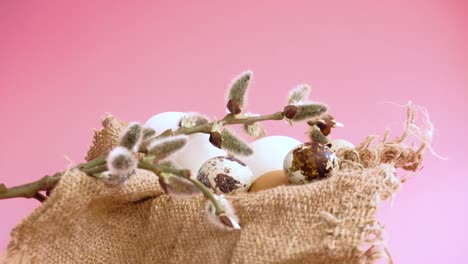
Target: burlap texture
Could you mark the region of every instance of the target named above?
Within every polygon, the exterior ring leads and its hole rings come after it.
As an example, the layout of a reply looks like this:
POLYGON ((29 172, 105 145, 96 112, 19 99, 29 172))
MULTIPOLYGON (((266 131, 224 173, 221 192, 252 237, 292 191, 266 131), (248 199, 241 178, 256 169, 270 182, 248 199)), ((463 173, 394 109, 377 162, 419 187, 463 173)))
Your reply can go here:
MULTIPOLYGON (((336 172, 328 179, 300 186, 284 186, 256 193, 237 194, 229 197, 238 215, 242 229, 238 231, 220 230, 205 218, 206 200, 202 197, 185 200, 176 200, 163 193, 154 174, 141 170, 123 186, 109 186, 76 170, 71 170, 66 173, 47 201, 24 220, 12 232, 12 239, 3 258, 4 263, 375 263, 376 259, 386 255, 382 236, 383 228, 375 216, 381 201, 391 196, 400 186, 401 180, 396 177, 395 159, 392 164, 377 163, 370 167, 364 167, 358 163, 342 164, 343 169, 336 172)), ((361 146, 355 154, 355 159, 360 162, 360 156, 368 148, 361 146)))

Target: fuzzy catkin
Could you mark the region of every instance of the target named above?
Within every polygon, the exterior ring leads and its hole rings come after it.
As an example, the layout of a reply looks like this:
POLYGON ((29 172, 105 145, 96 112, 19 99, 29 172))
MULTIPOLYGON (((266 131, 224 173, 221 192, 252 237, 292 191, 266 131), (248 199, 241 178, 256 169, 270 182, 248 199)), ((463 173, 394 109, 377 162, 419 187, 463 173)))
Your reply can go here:
POLYGON ((137 152, 143 136, 142 129, 141 125, 139 123, 133 122, 129 124, 129 125, 123 132, 120 138, 120 143, 119 145, 128 149, 134 152, 137 152))
POLYGON ((303 103, 304 101, 308 99, 310 91, 310 86, 306 84, 302 84, 300 85, 299 85, 291 91, 290 92, 288 96, 288 105, 295 105, 303 103))
POLYGON ((249 85, 250 80, 252 76, 252 72, 248 71, 242 73, 237 77, 234 80, 231 85, 228 96, 227 100, 234 100, 238 103, 240 107, 243 107, 245 104, 246 91, 249 85))
POLYGON ((152 137, 156 135, 156 131, 153 128, 149 127, 143 127, 142 134, 143 134, 142 139, 144 140, 152 137))
POLYGON ((297 112, 294 118, 292 119, 295 121, 300 121, 312 118, 320 115, 326 112, 327 108, 323 105, 317 104, 309 104, 305 105, 298 105, 297 108, 297 112))
POLYGON ((155 140, 150 144, 148 148, 148 152, 155 157, 156 160, 161 160, 169 156, 183 148, 187 143, 188 137, 189 136, 183 135, 179 135, 156 140, 155 140))
POLYGON ((267 135, 267 133, 263 126, 258 122, 251 124, 244 124, 243 127, 244 131, 251 137, 255 138, 256 139, 263 137, 267 135))
POLYGON ((136 168, 137 164, 137 160, 134 158, 132 153, 125 147, 117 146, 110 152, 107 158, 107 166, 110 173, 114 175, 128 175, 132 173, 136 168))
POLYGON ((224 129, 222 133, 221 134, 221 140, 222 138, 221 144, 222 148, 228 151, 238 155, 247 156, 253 154, 253 150, 249 147, 247 143, 242 140, 227 129, 224 129))
POLYGON ((166 173, 162 173, 159 183, 166 193, 173 197, 177 199, 186 199, 191 198, 197 196, 201 194, 200 190, 189 180, 180 176, 175 175, 166 173))

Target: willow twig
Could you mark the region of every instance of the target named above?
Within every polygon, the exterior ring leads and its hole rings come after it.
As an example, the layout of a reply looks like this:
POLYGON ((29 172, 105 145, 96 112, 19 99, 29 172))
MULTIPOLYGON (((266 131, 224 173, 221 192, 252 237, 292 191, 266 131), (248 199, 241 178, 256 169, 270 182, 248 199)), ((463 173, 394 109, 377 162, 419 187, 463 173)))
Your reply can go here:
MULTIPOLYGON (((231 114, 226 115, 222 120, 202 124, 192 127, 181 127, 175 131, 169 130, 164 131, 161 135, 147 139, 152 140, 163 137, 178 135, 188 135, 196 133, 210 133, 215 122, 219 123, 223 126, 232 125, 238 125, 245 124, 250 125, 257 122, 272 120, 284 120, 284 113, 280 111, 269 115, 239 117, 231 114)), ((34 198, 38 200, 43 200, 47 197, 41 197, 40 191, 51 191, 60 180, 64 172, 59 172, 51 176, 46 176, 37 181, 9 188, 7 188, 2 184, 0 184, 0 199, 16 198, 20 197, 27 198, 34 198)), ((140 168, 152 171, 157 175, 163 172, 173 173, 190 179, 196 186, 200 188, 203 194, 212 201, 218 213, 223 212, 222 206, 217 205, 216 199, 200 186, 195 180, 191 179, 189 170, 180 170, 165 166, 155 165, 150 163, 140 162, 139 165, 140 168)), ((106 161, 107 154, 106 154, 95 159, 79 165, 74 168, 78 169, 91 176, 103 172, 107 170, 106 161)), ((140 149, 140 152, 147 153, 147 149, 140 149)))
POLYGON ((41 197, 37 194, 41 191, 45 191, 53 189, 60 180, 62 176, 62 172, 55 174, 51 176, 46 176, 36 181, 29 183, 9 188, 0 188, 0 199, 17 198, 21 197, 26 198, 35 198, 38 200, 45 197, 38 198, 41 197))
MULTIPOLYGON (((202 133, 209 134, 211 131, 214 124, 217 123, 221 124, 222 126, 235 125, 239 125, 244 124, 249 125, 253 124, 257 122, 266 121, 283 120, 284 118, 283 112, 280 111, 275 113, 267 115, 254 116, 242 117, 237 117, 231 114, 226 115, 222 120, 206 123, 192 127, 181 127, 174 131, 170 129, 166 130, 161 134, 157 136, 151 137, 145 140, 146 142, 151 141, 165 137, 169 136, 180 135, 188 135, 198 133, 202 133)), ((139 151, 143 153, 147 152, 146 148, 147 144, 142 144, 142 145, 139 151)))
POLYGON ((160 174, 164 172, 169 173, 186 178, 190 178, 191 174, 190 170, 184 169, 179 169, 167 166, 156 165, 148 162, 142 161, 141 160, 138 164, 138 168, 150 171, 157 175, 159 177, 160 174))

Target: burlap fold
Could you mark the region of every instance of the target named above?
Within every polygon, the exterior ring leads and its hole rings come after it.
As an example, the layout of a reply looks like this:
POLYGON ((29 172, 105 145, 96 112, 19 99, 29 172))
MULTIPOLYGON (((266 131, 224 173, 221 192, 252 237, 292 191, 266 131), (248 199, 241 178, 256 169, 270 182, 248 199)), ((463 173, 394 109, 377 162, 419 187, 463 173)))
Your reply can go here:
POLYGON ((29 216, 12 231, 12 239, 3 258, 4 263, 373 263, 380 257, 385 256, 382 237, 383 227, 375 218, 379 203, 397 190, 401 182, 396 176, 394 164, 380 164, 367 168, 351 162, 349 166, 344 166, 327 179, 309 184, 297 186, 284 186, 256 193, 248 193, 229 196, 238 215, 242 229, 237 231, 220 230, 205 218, 206 200, 202 197, 185 200, 176 200, 163 193, 154 174, 141 170, 123 186, 109 186, 76 170, 71 170, 66 173, 47 201, 29 216))

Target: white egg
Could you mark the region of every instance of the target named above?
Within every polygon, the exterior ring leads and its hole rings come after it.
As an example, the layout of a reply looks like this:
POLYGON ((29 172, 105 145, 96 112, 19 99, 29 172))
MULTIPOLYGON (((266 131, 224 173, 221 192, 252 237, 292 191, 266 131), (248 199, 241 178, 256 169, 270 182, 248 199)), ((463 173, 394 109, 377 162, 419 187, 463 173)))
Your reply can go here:
POLYGON ((342 139, 334 139, 325 145, 333 152, 336 153, 339 149, 346 148, 355 148, 355 146, 350 142, 346 140, 342 139))
POLYGON ((301 144, 301 142, 293 138, 285 136, 268 136, 255 141, 250 144, 250 146, 255 153, 245 159, 245 163, 249 166, 253 173, 255 177, 259 177, 267 172, 277 170, 283 170, 283 162, 285 157, 291 149, 301 144))
POLYGON ((209 141, 209 134, 197 133, 189 136, 189 138, 186 146, 179 151, 174 154, 172 161, 177 165, 183 168, 191 170, 192 175, 196 175, 202 165, 208 160, 215 157, 220 156, 224 156, 227 154, 226 151, 213 146, 209 141))
POLYGON ((197 175, 197 179, 209 188, 211 188, 216 194, 232 194, 240 192, 247 192, 254 180, 252 172, 246 164, 236 158, 227 156, 229 157, 216 157, 209 160, 202 165, 197 175))
POLYGON ((164 112, 156 115, 152 117, 146 121, 145 125, 150 127, 156 131, 156 135, 158 135, 169 129, 175 130, 179 128, 179 123, 181 120, 186 114, 187 113, 179 112, 164 112))

